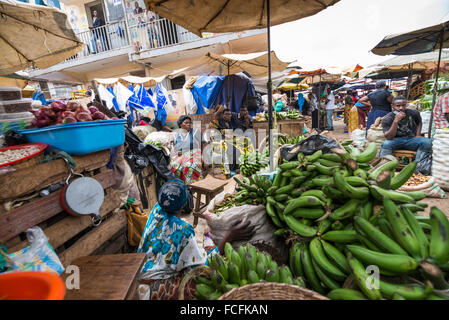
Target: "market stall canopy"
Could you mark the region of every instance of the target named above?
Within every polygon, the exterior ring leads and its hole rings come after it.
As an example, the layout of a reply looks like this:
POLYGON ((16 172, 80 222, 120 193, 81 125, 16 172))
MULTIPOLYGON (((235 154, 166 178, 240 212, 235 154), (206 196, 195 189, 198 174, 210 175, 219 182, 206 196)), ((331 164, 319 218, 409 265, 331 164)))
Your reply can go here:
POLYGON ((56 8, 30 4, 11 0, 0 0, 0 51, 2 55, 2 59, 0 59, 0 75, 8 74, 34 66, 41 69, 44 69, 63 61, 71 57, 80 51, 85 45, 75 34, 69 22, 65 13, 56 8))
POLYGON ((275 89, 284 90, 282 91, 300 90, 304 90, 310 87, 306 84, 292 83, 288 82, 284 82, 279 86, 275 89))
MULTIPOLYGON (((152 11, 168 19, 190 31, 200 36, 204 32, 220 33, 229 32, 236 32, 244 30, 267 28, 266 11, 266 1, 232 0, 199 1, 185 0, 145 0, 145 4, 148 10, 152 11)), ((271 25, 276 25, 296 20, 313 15, 340 1, 338 0, 270 0, 270 7, 271 25)))
POLYGON ((339 82, 341 79, 341 74, 335 74, 325 73, 323 74, 319 75, 314 75, 305 77, 300 83, 301 84, 313 85, 321 82, 334 83, 339 82))
MULTIPOLYGON (((226 75, 235 74, 240 72, 244 72, 248 74, 252 77, 260 77, 267 76, 268 70, 268 51, 260 52, 245 54, 225 54, 221 55, 210 52, 200 60, 199 65, 193 67, 189 70, 195 70, 203 74, 206 73, 210 75, 226 75)), ((271 51, 271 61, 272 71, 283 72, 290 62, 283 62, 278 59, 274 51, 271 51)))
POLYGON ((110 85, 119 82, 120 80, 126 82, 126 83, 139 84, 143 84, 147 86, 153 86, 163 81, 166 77, 167 76, 156 77, 158 78, 148 77, 126 76, 122 76, 124 77, 112 78, 96 78, 93 80, 100 84, 106 85, 110 85))
POLYGON ((422 29, 400 34, 396 34, 387 36, 371 50, 375 54, 383 56, 391 54, 396 55, 408 55, 424 53, 433 51, 439 48, 442 34, 443 36, 442 47, 445 48, 449 47, 449 21, 422 29))
POLYGON ((14 73, 1 76, 0 77, 0 86, 8 86, 17 87, 22 89, 26 87, 30 79, 29 75, 26 72, 20 71, 14 73))
MULTIPOLYGON (((252 80, 254 84, 255 90, 262 93, 267 94, 267 84, 268 76, 264 76, 262 77, 258 77, 252 78, 252 80)), ((286 75, 285 71, 281 72, 272 72, 271 76, 273 84, 278 84, 282 83, 286 75)))
MULTIPOLYGON (((438 50, 433 52, 424 53, 420 54, 401 56, 397 56, 372 66, 370 66, 376 68, 381 68, 382 71, 394 71, 407 70, 412 69, 421 71, 426 70, 427 73, 435 73, 438 66, 438 58, 439 54, 438 50)), ((440 66, 441 70, 445 70, 449 69, 449 50, 445 49, 446 50, 442 50, 440 66)))

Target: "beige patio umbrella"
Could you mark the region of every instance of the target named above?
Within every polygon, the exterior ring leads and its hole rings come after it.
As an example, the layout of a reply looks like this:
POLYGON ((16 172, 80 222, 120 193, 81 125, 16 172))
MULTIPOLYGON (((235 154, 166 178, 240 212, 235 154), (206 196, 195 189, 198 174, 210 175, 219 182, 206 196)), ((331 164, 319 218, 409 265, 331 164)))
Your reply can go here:
POLYGON ((32 66, 43 69, 64 61, 77 53, 85 46, 75 34, 67 18, 67 15, 60 10, 56 8, 30 4, 11 0, 0 0, 0 50, 2 57, 0 60, 0 75, 9 74, 32 66))
MULTIPOLYGON (((269 57, 268 52, 260 52, 245 54, 222 54, 222 55, 210 52, 199 60, 197 65, 187 70, 191 71, 195 70, 199 74, 220 75, 224 74, 228 75, 243 72, 247 73, 254 78, 267 76, 268 72, 268 61, 269 57)), ((272 61, 271 70, 279 72, 283 71, 291 63, 281 61, 276 55, 274 51, 272 51, 270 56, 272 61)))
MULTIPOLYGON (((190 31, 200 36, 204 32, 220 33, 229 32, 236 32, 251 29, 256 29, 267 28, 267 32, 268 46, 267 51, 271 53, 270 30, 271 25, 276 25, 296 20, 314 15, 330 6, 336 4, 340 0, 144 0, 147 9, 152 11, 168 19, 190 31)), ((270 154, 273 154, 272 145, 272 91, 271 68, 271 55, 268 55, 268 79, 267 84, 269 111, 269 118, 270 154)), ((273 169, 272 157, 270 157, 270 169, 273 169)))

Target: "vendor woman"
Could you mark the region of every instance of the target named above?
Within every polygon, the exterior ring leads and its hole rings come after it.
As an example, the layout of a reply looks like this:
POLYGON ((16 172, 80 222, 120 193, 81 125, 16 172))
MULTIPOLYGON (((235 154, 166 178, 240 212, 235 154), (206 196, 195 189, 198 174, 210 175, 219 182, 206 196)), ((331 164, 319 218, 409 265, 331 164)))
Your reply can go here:
MULTIPOLYGON (((253 227, 248 227, 249 223, 239 226, 240 220, 232 226, 217 247, 208 248, 209 253, 196 242, 194 227, 180 218, 185 207, 189 207, 191 194, 186 184, 178 179, 170 179, 159 189, 158 202, 151 210, 138 248, 138 253, 146 253, 146 260, 140 274, 139 281, 144 287, 140 287, 139 291, 146 289, 150 291, 149 298, 153 300, 163 300, 178 299, 178 288, 186 272, 197 266, 206 265, 207 257, 218 252, 223 253, 226 242, 250 240, 253 235, 253 227)), ((186 295, 185 299, 193 298, 186 295)))
POLYGON ((198 181, 202 178, 202 156, 201 152, 202 148, 202 137, 200 129, 192 129, 192 119, 188 116, 181 116, 177 122, 180 129, 175 132, 174 139, 174 152, 170 166, 172 171, 175 175, 177 177, 186 183, 191 184, 198 181))

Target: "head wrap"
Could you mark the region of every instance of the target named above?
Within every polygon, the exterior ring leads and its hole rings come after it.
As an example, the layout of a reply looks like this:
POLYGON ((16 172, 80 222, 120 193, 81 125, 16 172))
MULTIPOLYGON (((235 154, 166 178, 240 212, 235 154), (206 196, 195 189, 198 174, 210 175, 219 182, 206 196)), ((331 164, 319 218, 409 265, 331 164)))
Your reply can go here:
POLYGON ((189 192, 187 185, 179 179, 171 179, 165 182, 159 191, 158 198, 158 202, 162 209, 163 210, 169 213, 174 213, 178 212, 183 209, 186 204, 188 200, 189 192))

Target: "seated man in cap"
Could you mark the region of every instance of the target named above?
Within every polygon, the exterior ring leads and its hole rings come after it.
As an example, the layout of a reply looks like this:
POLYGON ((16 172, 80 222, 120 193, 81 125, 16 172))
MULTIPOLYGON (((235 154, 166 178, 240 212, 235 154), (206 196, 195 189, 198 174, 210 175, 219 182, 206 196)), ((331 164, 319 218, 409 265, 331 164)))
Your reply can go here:
POLYGON ((417 110, 411 109, 407 109, 407 100, 404 96, 395 97, 392 105, 393 111, 384 116, 382 122, 383 131, 386 139, 382 144, 379 157, 392 154, 393 150, 410 150, 417 151, 416 156, 416 160, 418 163, 427 155, 432 152, 432 143, 430 139, 421 137, 422 121, 420 114, 417 110))
MULTIPOLYGON (((231 226, 217 247, 213 245, 209 248, 200 247, 195 237, 195 231, 191 225, 180 218, 181 214, 191 212, 193 205, 192 195, 186 184, 178 179, 171 179, 164 183, 158 194, 158 203, 151 209, 137 252, 146 254, 146 260, 141 271, 139 282, 149 290, 149 300, 178 300, 178 288, 186 272, 197 266, 205 265, 208 257, 219 252, 223 255, 226 242, 250 240, 254 234, 253 227, 249 227, 249 222, 242 226, 239 220, 231 226), (210 249, 207 254, 206 249, 210 249)), ((185 290, 187 300, 194 298, 188 295, 193 290, 185 290)))

